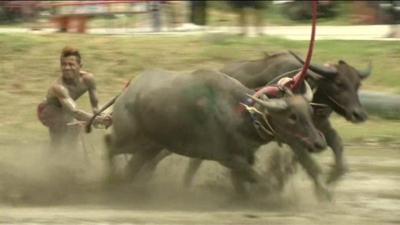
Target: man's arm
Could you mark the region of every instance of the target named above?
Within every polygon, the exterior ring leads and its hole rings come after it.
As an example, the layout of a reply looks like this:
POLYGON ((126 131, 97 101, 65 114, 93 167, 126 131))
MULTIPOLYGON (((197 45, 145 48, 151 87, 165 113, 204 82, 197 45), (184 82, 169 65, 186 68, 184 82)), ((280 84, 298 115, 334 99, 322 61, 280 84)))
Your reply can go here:
POLYGON ((82 110, 79 110, 76 105, 75 101, 70 97, 68 92, 66 88, 61 85, 57 84, 56 84, 51 87, 51 90, 56 97, 57 97, 65 111, 73 115, 74 118, 80 121, 88 121, 91 117, 92 115, 82 110))
POLYGON ((98 99, 96 87, 96 86, 93 74, 85 73, 83 78, 88 88, 88 92, 90 101, 92 107, 93 113, 96 113, 98 110, 98 99))

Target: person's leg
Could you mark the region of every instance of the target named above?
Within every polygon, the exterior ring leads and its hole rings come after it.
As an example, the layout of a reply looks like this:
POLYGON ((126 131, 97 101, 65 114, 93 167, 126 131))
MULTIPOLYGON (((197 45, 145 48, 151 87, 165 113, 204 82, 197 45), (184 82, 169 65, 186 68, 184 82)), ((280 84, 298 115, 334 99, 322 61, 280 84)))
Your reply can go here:
POLYGON ((394 24, 392 25, 393 37, 400 38, 400 3, 396 3, 398 4, 394 4, 394 24))
POLYGON ((176 3, 172 2, 166 2, 164 6, 164 11, 166 11, 166 17, 167 23, 166 23, 169 30, 174 29, 176 28, 178 24, 177 19, 176 3))
POLYGON ((77 152, 79 139, 79 134, 80 136, 81 128, 80 129, 79 125, 72 125, 70 126, 66 126, 65 129, 65 134, 63 140, 64 149, 68 152, 74 151, 72 152, 77 152))
POLYGON ((264 33, 264 20, 263 18, 264 14, 264 10, 260 9, 255 9, 255 23, 256 33, 260 35, 263 35, 264 33))
POLYGON ((389 13, 391 14, 391 19, 392 17, 389 33, 385 37, 392 38, 400 37, 400 2, 398 8, 398 10, 396 10, 396 4, 394 3, 392 3, 389 13))
POLYGON ((244 8, 237 8, 236 11, 237 9, 238 20, 238 24, 241 30, 240 31, 240 35, 241 35, 245 36, 248 32, 247 24, 246 19, 246 9, 244 8))
POLYGON ((191 23, 198 25, 202 25, 200 26, 206 25, 207 21, 207 14, 206 9, 207 5, 206 1, 191 1, 191 13, 190 20, 191 18, 191 23))
POLYGON ((152 27, 154 32, 160 32, 162 27, 161 16, 161 5, 159 1, 150 1, 148 4, 152 21, 152 27))
POLYGON ((56 126, 51 126, 49 127, 50 145, 50 149, 49 150, 54 153, 54 152, 58 152, 61 151, 62 143, 63 138, 64 134, 63 130, 56 126))
POLYGON ((68 17, 60 17, 56 19, 56 23, 58 23, 58 31, 56 32, 68 32, 69 24, 70 22, 68 17))
POLYGON ((256 29, 256 33, 259 35, 263 35, 264 33, 264 14, 266 6, 267 3, 264 1, 252 1, 253 3, 252 7, 254 8, 254 24, 256 29))

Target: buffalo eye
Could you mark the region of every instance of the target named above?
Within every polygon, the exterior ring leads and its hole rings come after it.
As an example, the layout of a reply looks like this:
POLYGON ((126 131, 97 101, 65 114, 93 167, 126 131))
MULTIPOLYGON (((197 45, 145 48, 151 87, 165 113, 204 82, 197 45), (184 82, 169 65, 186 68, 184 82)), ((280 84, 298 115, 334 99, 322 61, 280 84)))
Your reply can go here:
POLYGON ((336 81, 335 84, 338 88, 343 88, 344 87, 344 83, 340 81, 336 81))
POLYGON ((296 114, 292 113, 289 115, 289 121, 292 123, 296 123, 298 119, 298 116, 296 114))

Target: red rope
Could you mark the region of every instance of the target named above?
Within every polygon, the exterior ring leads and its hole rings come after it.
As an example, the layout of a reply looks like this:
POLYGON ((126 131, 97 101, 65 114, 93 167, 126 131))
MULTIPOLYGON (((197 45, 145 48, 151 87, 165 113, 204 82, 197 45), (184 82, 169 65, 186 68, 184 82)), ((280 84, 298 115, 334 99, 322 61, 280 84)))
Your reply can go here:
MULTIPOLYGON (((317 10, 318 0, 312 0, 312 22, 311 37, 310 44, 308 47, 307 59, 304 63, 303 68, 300 72, 293 77, 293 84, 289 87, 294 91, 301 86, 306 76, 306 72, 310 63, 312 54, 313 54, 315 39, 315 31, 317 23, 317 10)), ((266 94, 269 96, 276 96, 280 91, 279 87, 273 86, 265 86, 257 91, 254 95, 254 97, 258 97, 264 94, 266 94)))
MULTIPOLYGON (((313 50, 315 43, 315 34, 317 19, 317 4, 318 4, 317 0, 312 0, 312 25, 311 40, 310 40, 308 52, 306 60, 301 71, 293 77, 293 83, 290 87, 294 92, 303 82, 306 76, 306 72, 309 66, 313 52, 313 50)), ((279 87, 273 86, 265 86, 257 91, 254 95, 255 97, 259 97, 263 94, 267 94, 269 96, 276 96, 280 91, 279 87)))
POLYGON ((305 63, 304 63, 302 71, 294 77, 294 83, 291 89, 295 91, 301 84, 304 80, 306 76, 306 72, 308 68, 311 61, 312 56, 315 43, 315 34, 317 19, 317 13, 318 1, 316 0, 312 0, 312 24, 311 39, 309 45, 307 56, 305 63))

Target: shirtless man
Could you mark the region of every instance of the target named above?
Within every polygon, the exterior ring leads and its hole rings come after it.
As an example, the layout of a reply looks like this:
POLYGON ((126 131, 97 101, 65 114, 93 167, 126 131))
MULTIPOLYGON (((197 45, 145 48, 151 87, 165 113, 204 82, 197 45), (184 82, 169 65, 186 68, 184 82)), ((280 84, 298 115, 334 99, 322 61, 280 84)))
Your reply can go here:
MULTIPOLYGON (((88 92, 93 113, 97 112, 98 108, 98 101, 94 76, 87 72, 81 70, 81 57, 78 50, 70 47, 65 47, 62 51, 60 59, 61 75, 49 88, 45 99, 38 107, 38 117, 42 124, 48 127, 50 135, 52 149, 56 149, 66 144, 70 148, 76 147, 79 130, 79 126, 73 125, 76 122, 82 121, 86 122, 91 118, 92 114, 77 108, 75 101, 86 92, 88 92)), ((101 115, 93 121, 95 126, 101 124, 108 126, 111 122, 110 117, 101 115)))

